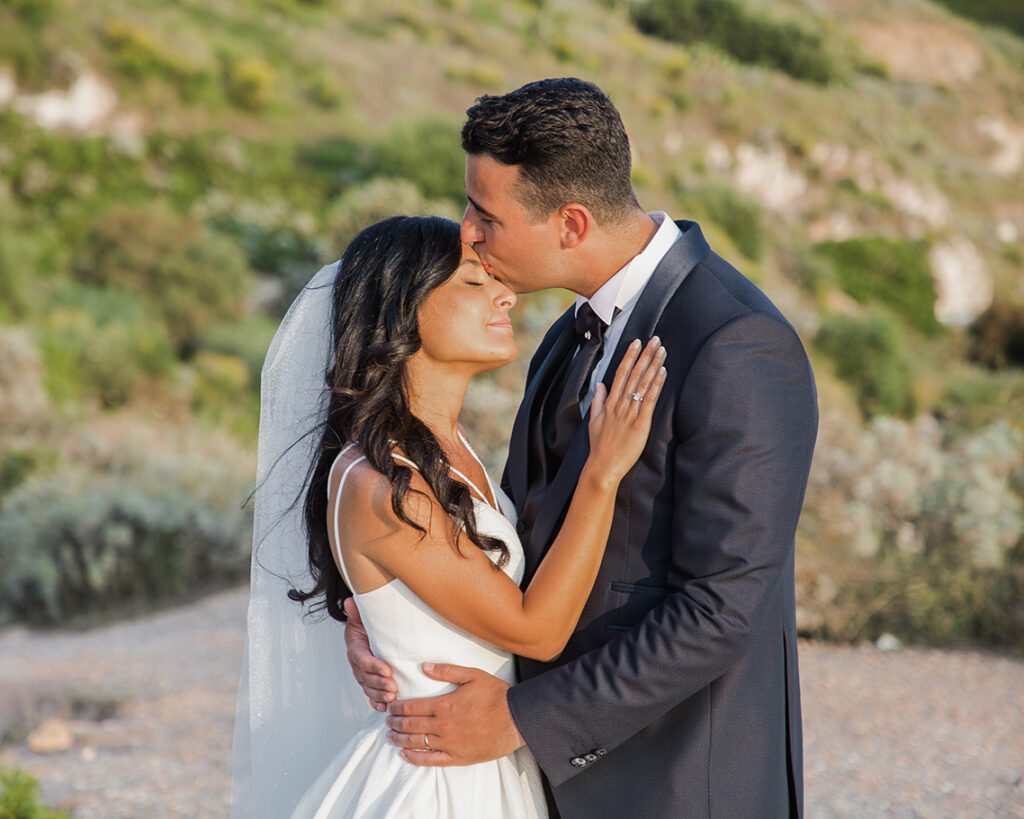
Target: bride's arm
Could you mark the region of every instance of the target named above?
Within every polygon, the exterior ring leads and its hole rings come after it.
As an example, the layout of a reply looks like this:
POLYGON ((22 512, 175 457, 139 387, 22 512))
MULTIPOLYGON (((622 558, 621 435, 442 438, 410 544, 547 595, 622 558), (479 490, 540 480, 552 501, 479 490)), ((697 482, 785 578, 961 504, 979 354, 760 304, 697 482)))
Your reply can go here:
POLYGON ((373 567, 399 579, 436 612, 460 628, 519 655, 548 661, 559 654, 571 635, 598 572, 609 533, 618 483, 639 457, 648 436, 654 406, 664 381, 663 352, 655 339, 642 354, 636 341, 624 357, 607 398, 601 385, 595 395, 589 429, 591 453, 583 469, 563 526, 525 592, 506 575, 495 569, 489 558, 463 535, 456 540, 455 526, 433 497, 422 477, 414 471, 410 487, 419 491, 406 494, 407 515, 426 530, 425 536, 398 520, 391 507, 391 487, 387 480, 364 461, 353 468, 338 508, 338 520, 346 564, 351 574, 360 562, 370 575, 373 567), (645 394, 645 400, 637 403, 630 394, 645 394))

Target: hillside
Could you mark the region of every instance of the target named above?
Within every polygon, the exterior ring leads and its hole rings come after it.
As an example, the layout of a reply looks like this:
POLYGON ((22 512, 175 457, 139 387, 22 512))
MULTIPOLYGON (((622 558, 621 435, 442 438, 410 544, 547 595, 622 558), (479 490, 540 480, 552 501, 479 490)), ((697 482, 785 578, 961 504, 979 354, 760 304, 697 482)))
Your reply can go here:
MULTIPOLYGON (((358 227, 398 211, 462 212, 459 119, 478 94, 502 92, 541 76, 578 75, 598 82, 620 107, 634 146, 634 183, 644 206, 700 221, 715 248, 760 284, 794 322, 813 356, 822 406, 822 431, 798 546, 802 632, 846 641, 894 629, 910 639, 1014 644, 1024 631, 1024 389, 1024 39, 1007 29, 971 21, 927 0, 718 0, 517 0, 497 4, 474 0, 179 0, 0 0, 0 513, 2 618, 57 622, 75 612, 118 614, 244 574, 246 516, 237 510, 250 488, 261 360, 278 319, 298 288, 322 264, 337 258, 358 227), (59 556, 67 531, 76 532, 77 565, 59 556)), ((529 354, 567 294, 547 293, 521 300, 516 319, 521 359, 470 393, 465 422, 498 470, 529 354)))

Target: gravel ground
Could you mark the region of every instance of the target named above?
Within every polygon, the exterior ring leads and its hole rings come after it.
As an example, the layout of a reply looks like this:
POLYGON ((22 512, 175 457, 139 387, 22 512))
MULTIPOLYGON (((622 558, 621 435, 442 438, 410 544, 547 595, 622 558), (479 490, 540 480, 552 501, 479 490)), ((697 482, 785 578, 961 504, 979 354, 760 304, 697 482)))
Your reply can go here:
MULTIPOLYGON (((237 679, 244 638, 245 590, 235 590, 144 619, 81 633, 33 633, 20 629, 0 630, 0 766, 21 766, 42 780, 44 800, 69 810, 75 819, 142 819, 170 817, 222 817, 228 814, 231 739, 237 679), (44 755, 28 750, 27 733, 51 715, 65 719, 74 741, 70 750, 44 755)), ((1024 817, 1024 659, 978 652, 913 649, 884 653, 869 646, 856 648, 808 644, 801 645, 807 815, 811 819, 850 817, 969 817, 1024 817)))

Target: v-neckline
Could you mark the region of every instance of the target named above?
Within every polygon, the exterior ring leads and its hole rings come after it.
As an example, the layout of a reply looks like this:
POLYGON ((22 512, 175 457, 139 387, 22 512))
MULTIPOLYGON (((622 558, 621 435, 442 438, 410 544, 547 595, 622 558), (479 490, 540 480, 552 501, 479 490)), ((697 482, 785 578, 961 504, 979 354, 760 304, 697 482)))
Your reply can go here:
POLYGON ((498 503, 488 472, 468 441, 464 436, 460 427, 458 431, 459 438, 471 456, 481 468, 490 491, 490 498, 467 476, 459 470, 454 465, 450 465, 450 470, 467 483, 469 487, 477 493, 490 508, 503 515, 498 503))

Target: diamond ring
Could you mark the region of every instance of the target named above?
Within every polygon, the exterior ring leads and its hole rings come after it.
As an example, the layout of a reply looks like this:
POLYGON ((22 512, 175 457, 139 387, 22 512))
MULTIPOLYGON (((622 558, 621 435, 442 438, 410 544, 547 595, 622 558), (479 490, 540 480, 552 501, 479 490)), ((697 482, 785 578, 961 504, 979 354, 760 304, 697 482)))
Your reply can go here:
POLYGON ((633 401, 640 402, 644 401, 644 396, 640 393, 635 392, 631 394, 631 398, 633 401))
POLYGON ((429 743, 429 739, 428 735, 424 734, 424 750, 429 752, 431 749, 429 743))

